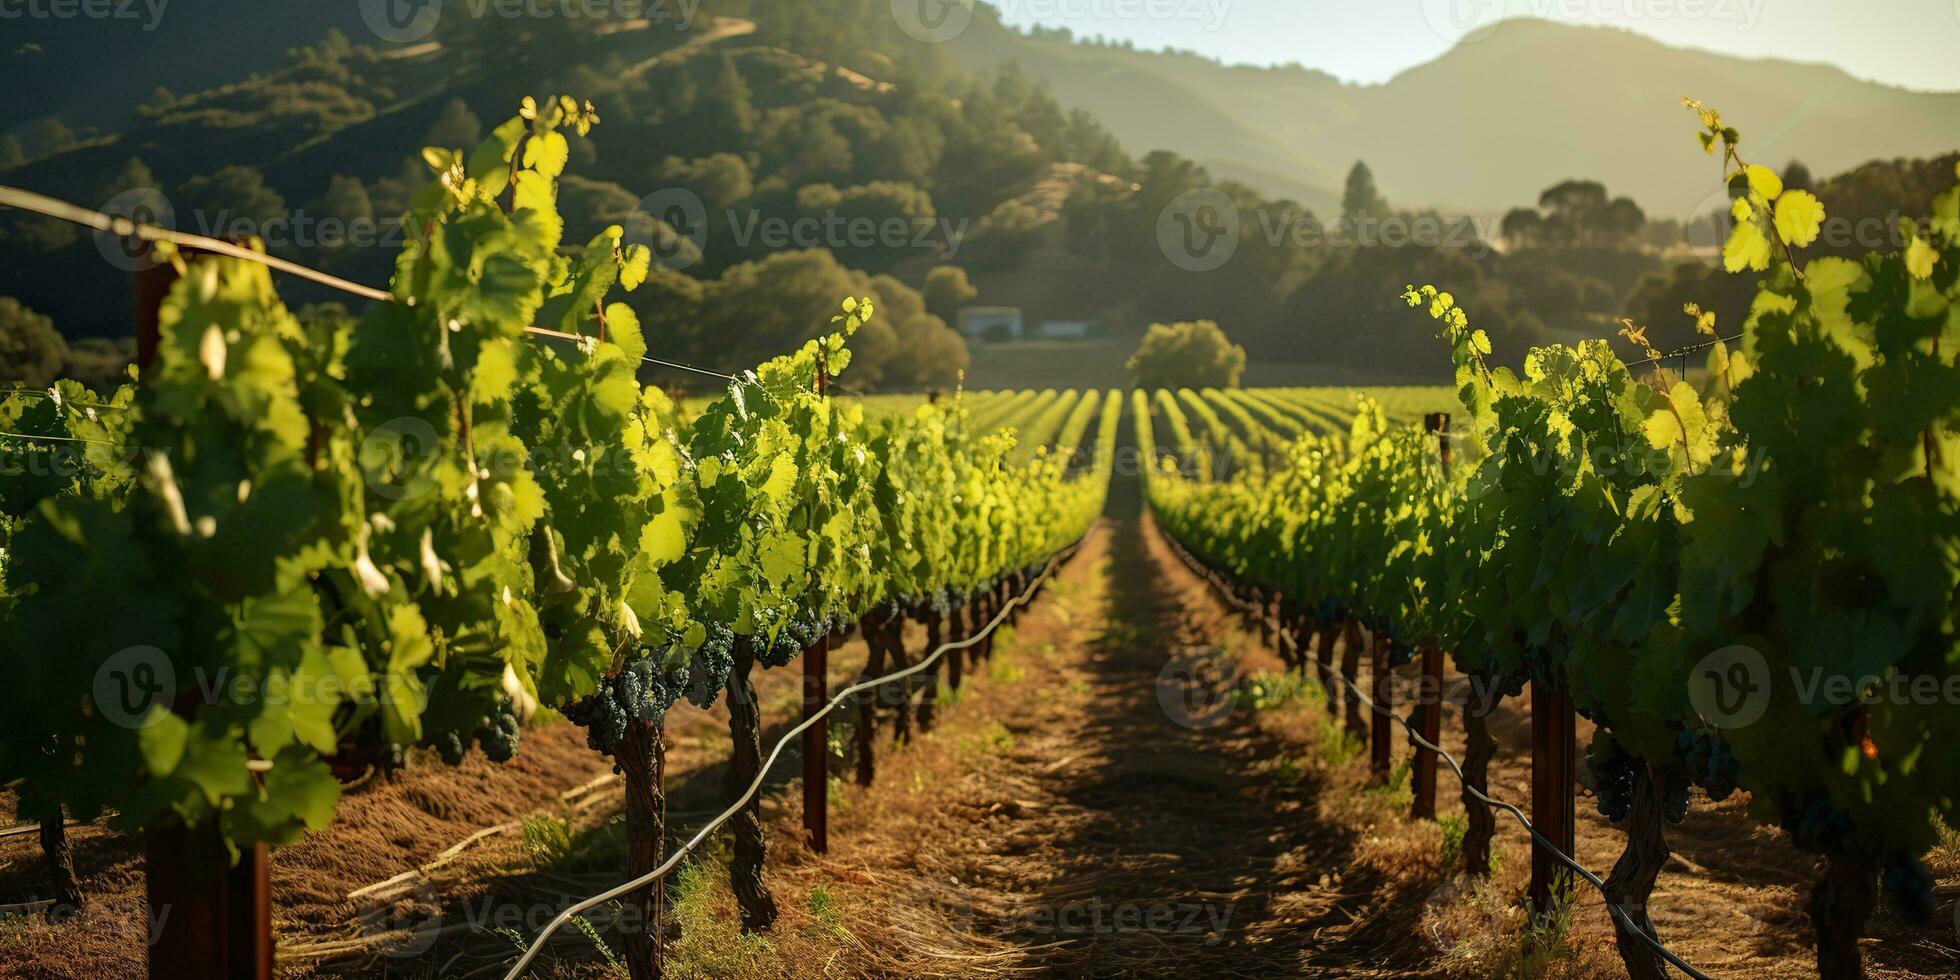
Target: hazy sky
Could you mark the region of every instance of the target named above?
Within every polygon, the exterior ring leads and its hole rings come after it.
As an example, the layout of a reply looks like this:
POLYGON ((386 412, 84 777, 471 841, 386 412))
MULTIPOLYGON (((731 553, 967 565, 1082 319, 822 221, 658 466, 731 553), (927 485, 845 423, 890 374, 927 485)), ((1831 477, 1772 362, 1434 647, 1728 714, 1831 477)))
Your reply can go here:
POLYGON ((1179 47, 1235 62, 1262 64, 1298 62, 1351 81, 1378 82, 1435 57, 1460 38, 1486 36, 1506 16, 1535 16, 1563 22, 1622 26, 1676 45, 1700 47, 1743 56, 1831 62, 1857 76, 1918 89, 1960 90, 1960 0, 991 0, 1008 24, 1068 27, 1079 35, 1128 39, 1145 48, 1179 47))

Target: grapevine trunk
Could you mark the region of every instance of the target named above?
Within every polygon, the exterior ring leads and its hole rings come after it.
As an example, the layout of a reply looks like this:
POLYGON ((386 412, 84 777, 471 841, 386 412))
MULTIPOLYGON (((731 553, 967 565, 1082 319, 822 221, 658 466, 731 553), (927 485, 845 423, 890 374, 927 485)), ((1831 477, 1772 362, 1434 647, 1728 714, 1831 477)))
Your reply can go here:
MULTIPOLYGON (((970 621, 972 608, 970 604, 963 604, 960 608, 953 611, 949 618, 949 638, 957 641, 969 638, 972 634, 972 628, 966 624, 970 621)), ((946 657, 948 685, 956 694, 963 684, 963 667, 966 651, 963 647, 947 651, 946 657)))
POLYGON ((1390 644, 1387 632, 1376 631, 1373 636, 1371 667, 1371 697, 1378 710, 1369 711, 1370 719, 1372 751, 1371 766, 1374 777, 1378 783, 1385 783, 1393 764, 1389 710, 1393 708, 1390 666, 1390 644))
POLYGON ((1336 686, 1333 670, 1333 654, 1336 637, 1336 627, 1331 623, 1319 627, 1315 657, 1316 670, 1323 688, 1326 702, 1331 709, 1336 703, 1336 686))
MULTIPOLYGON (((918 726, 922 734, 931 731, 934 723, 934 714, 939 685, 939 666, 937 661, 923 673, 922 693, 917 709, 918 726)), ((928 656, 941 645, 942 619, 937 613, 928 608, 923 617, 926 630, 926 640, 921 656, 928 656)))
POLYGON ((39 835, 45 866, 49 877, 54 903, 46 912, 51 921, 71 914, 83 906, 84 900, 75 871, 72 850, 65 833, 63 810, 57 803, 51 809, 51 815, 41 819, 39 835))
MULTIPOLYGON (((893 736, 896 741, 902 743, 909 741, 913 715, 911 705, 912 678, 908 676, 882 686, 883 697, 889 700, 893 707, 893 736)), ((902 613, 890 620, 885 626, 885 640, 889 667, 894 670, 904 669, 910 665, 904 647, 904 617, 902 613)))
POLYGON ((1362 634, 1358 624, 1350 620, 1346 627, 1341 664, 1341 673, 1347 682, 1345 694, 1345 718, 1347 731, 1358 743, 1366 745, 1368 732, 1367 724, 1362 714, 1359 691, 1355 683, 1358 677, 1360 652, 1362 645, 1362 634))
POLYGON ((1469 678, 1468 692, 1463 711, 1467 745, 1462 767, 1462 801, 1465 807, 1467 827, 1462 848, 1468 874, 1485 879, 1491 874, 1491 849, 1497 821, 1492 808, 1475 794, 1487 791, 1489 766, 1496 753, 1497 742, 1489 733, 1488 722, 1498 705, 1495 685, 1490 678, 1473 675, 1469 678))
MULTIPOLYGON (((855 732, 856 750, 856 778, 858 785, 867 787, 873 784, 875 777, 876 709, 880 691, 875 687, 859 693, 857 697, 858 718, 855 732)), ((860 684, 882 673, 885 665, 885 653, 881 615, 875 613, 865 616, 860 628, 867 650, 866 666, 859 679, 860 684)))
MULTIPOLYGON (((1641 766, 1637 772, 1632 807, 1625 824, 1628 837, 1625 849, 1605 882, 1606 899, 1621 909, 1640 931, 1651 937, 1656 934, 1647 908, 1657 877, 1670 856, 1665 834, 1664 791, 1666 777, 1651 766, 1641 766)), ((1622 921, 1613 916, 1619 951, 1631 980, 1665 980, 1666 971, 1654 949, 1622 921)))
MULTIPOLYGON (((762 878, 767 846, 759 816, 759 799, 752 798, 736 812, 730 823, 734 841, 730 883, 741 910, 743 931, 752 932, 769 930, 778 914, 774 901, 762 878)), ((749 637, 738 637, 733 648, 733 666, 729 676, 727 697, 733 753, 728 790, 731 799, 743 793, 756 778, 761 766, 759 708, 751 677, 755 655, 749 637)))
POLYGON ((1818 966, 1821 980, 1862 980, 1866 975, 1863 969, 1859 938, 1865 924, 1877 905, 1877 869, 1873 862, 1863 857, 1834 854, 1829 856, 1825 874, 1814 886, 1808 911, 1817 935, 1818 966))
MULTIPOLYGON (((665 859, 664 737, 663 727, 635 719, 615 751, 615 760, 623 775, 625 798, 625 823, 628 878, 638 878, 654 870, 665 859)), ((665 882, 655 882, 627 896, 619 922, 626 965, 633 980, 655 980, 663 974, 663 931, 665 919, 665 882)))

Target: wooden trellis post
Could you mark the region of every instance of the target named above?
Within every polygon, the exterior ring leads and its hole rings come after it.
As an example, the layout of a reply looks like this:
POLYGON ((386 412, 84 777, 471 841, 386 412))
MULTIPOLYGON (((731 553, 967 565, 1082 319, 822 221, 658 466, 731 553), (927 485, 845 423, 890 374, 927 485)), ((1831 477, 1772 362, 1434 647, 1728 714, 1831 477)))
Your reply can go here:
MULTIPOLYGON (((1574 850, 1576 815, 1576 714, 1569 694, 1535 679, 1531 684, 1531 705, 1533 746, 1532 823, 1542 837, 1567 854, 1574 850)), ((1534 839, 1529 897, 1533 915, 1543 915, 1551 910, 1555 899, 1555 883, 1566 867, 1549 849, 1534 839)))

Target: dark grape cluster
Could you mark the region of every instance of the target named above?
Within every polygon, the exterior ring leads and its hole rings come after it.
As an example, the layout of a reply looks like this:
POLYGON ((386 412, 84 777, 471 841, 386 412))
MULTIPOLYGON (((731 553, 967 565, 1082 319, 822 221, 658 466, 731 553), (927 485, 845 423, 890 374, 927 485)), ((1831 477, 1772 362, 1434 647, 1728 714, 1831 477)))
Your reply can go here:
POLYGON ((588 743, 595 750, 611 755, 625 735, 629 722, 635 720, 658 724, 687 686, 687 670, 665 670, 661 656, 645 656, 630 662, 615 674, 601 680, 598 691, 567 706, 564 712, 566 717, 586 730, 588 743))
POLYGON ((1855 826, 1849 814, 1822 798, 1812 798, 1799 807, 1785 809, 1785 830, 1791 834, 1798 846, 1816 853, 1857 853, 1859 846, 1854 838, 1855 826))
POLYGON ((516 753, 520 735, 520 727, 515 715, 507 711, 486 719, 484 725, 477 732, 477 742, 491 762, 502 763, 510 761, 516 753))
POLYGON ((691 656, 685 693, 688 700, 699 708, 711 708, 724 688, 733 665, 732 650, 735 636, 726 625, 712 624, 707 627, 707 638, 691 656))
POLYGON ((435 741, 434 746, 445 763, 451 766, 461 764, 473 742, 482 748, 487 758, 496 763, 505 763, 515 757, 521 728, 516 718, 508 709, 494 716, 485 716, 476 730, 467 737, 455 731, 442 733, 435 741))
POLYGON ((1595 738, 1588 751, 1587 761, 1592 780, 1598 812, 1615 824, 1625 821, 1632 811, 1636 785, 1643 763, 1621 747, 1617 741, 1608 737, 1595 738))
POLYGON ((812 617, 798 617, 790 620, 782 625, 774 639, 766 648, 757 645, 757 660, 766 668, 779 668, 788 665, 828 632, 825 622, 812 617))
POLYGON ((1881 884, 1894 909, 1901 917, 1916 923, 1924 923, 1931 919, 1937 907, 1934 891, 1935 882, 1930 870, 1918 856, 1909 854, 1897 854, 1887 861, 1881 874, 1881 884))
POLYGON ((1681 733, 1677 740, 1677 752, 1686 767, 1689 778, 1704 787, 1712 800, 1723 801, 1735 792, 1739 778, 1739 764, 1726 740, 1717 734, 1690 731, 1681 733))
MULTIPOLYGON (((1648 766, 1645 761, 1625 750, 1617 740, 1602 734, 1591 744, 1587 756, 1598 812, 1615 824, 1625 821, 1632 813, 1638 781, 1648 766)), ((1663 789, 1663 814, 1669 822, 1678 823, 1685 819, 1689 808, 1691 783, 1687 776, 1676 767, 1671 767, 1665 772, 1663 789)))
POLYGON ((954 608, 950 590, 941 588, 930 591, 925 597, 925 605, 933 616, 943 618, 950 615, 954 608))

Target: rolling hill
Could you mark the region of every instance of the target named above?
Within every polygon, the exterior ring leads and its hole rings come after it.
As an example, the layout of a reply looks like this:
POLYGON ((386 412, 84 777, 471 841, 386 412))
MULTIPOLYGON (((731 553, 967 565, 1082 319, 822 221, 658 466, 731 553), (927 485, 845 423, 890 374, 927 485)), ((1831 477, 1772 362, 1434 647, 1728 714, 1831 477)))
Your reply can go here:
POLYGON ((1309 68, 1231 66, 1188 53, 1148 52, 1016 32, 983 15, 948 47, 968 69, 993 70, 1010 63, 1049 83, 1059 102, 1091 111, 1132 153, 1165 148, 1201 162, 1212 172, 1325 211, 1336 203, 1347 168, 1366 159, 1382 189, 1395 204, 1492 214, 1535 200, 1541 190, 1563 179, 1584 175, 1632 197, 1656 216, 1685 217, 1700 210, 1715 167, 1693 152, 1692 127, 1677 105, 1684 94, 1707 99, 1757 139, 1745 149, 1771 166, 1802 159, 1815 173, 1835 173, 1874 158, 1935 155, 1960 145, 1960 93, 1919 93, 1859 80, 1832 66, 1740 58, 1668 46, 1628 31, 1522 19, 1379 85, 1353 85, 1309 68))

